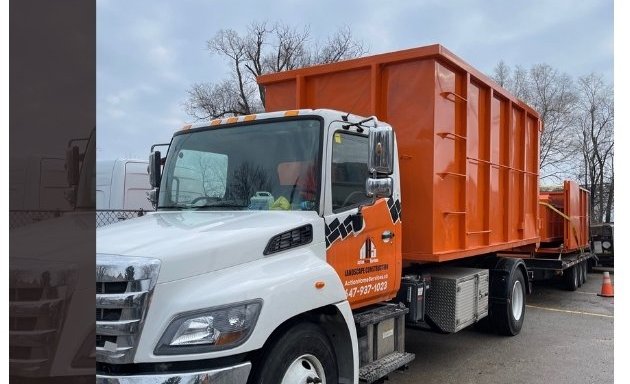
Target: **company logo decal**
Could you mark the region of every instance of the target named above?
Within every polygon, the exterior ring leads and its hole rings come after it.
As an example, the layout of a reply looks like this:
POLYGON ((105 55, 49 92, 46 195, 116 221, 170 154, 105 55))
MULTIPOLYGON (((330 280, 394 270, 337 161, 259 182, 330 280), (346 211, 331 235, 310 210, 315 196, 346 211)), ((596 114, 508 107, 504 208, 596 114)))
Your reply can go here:
POLYGON ((367 238, 360 250, 359 260, 358 260, 357 264, 374 263, 378 262, 377 253, 376 247, 371 238, 367 238))

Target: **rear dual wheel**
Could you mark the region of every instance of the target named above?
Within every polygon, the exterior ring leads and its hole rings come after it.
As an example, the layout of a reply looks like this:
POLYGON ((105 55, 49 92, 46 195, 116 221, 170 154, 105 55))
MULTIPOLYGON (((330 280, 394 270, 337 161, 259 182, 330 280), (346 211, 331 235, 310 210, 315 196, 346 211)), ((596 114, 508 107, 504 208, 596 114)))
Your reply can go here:
POLYGON ((497 331, 503 335, 510 336, 514 336, 520 333, 524 322, 525 312, 525 308, 526 283, 525 278, 522 272, 519 268, 515 268, 509 278, 507 302, 502 304, 495 304, 493 311, 492 322, 497 331))
POLYGON ((564 271, 564 275, 565 289, 569 291, 575 291, 580 286, 581 276, 581 271, 580 264, 576 264, 564 271))
POLYGON ((588 274, 588 259, 583 261, 582 260, 581 266, 582 264, 582 284, 586 283, 587 282, 588 274))

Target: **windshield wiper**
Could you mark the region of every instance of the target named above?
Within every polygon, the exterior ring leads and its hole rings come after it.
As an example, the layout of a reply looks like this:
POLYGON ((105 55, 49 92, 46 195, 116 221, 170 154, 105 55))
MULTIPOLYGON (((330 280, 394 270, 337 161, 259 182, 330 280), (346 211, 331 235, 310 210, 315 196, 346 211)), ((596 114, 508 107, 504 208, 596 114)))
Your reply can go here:
POLYGON ((248 206, 247 204, 243 204, 236 201, 219 201, 211 203, 210 203, 198 206, 190 206, 189 208, 195 209, 218 208, 247 208, 248 206))
POLYGON ((158 206, 157 209, 160 210, 179 210, 187 208, 187 206, 181 205, 175 205, 171 206, 158 206))

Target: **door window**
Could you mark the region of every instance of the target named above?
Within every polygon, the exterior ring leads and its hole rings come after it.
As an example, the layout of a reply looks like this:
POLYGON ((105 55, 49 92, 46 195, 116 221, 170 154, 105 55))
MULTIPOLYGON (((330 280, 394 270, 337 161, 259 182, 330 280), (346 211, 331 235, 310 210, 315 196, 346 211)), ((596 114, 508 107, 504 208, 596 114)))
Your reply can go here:
POLYGON ((332 208, 335 213, 369 202, 370 198, 366 195, 365 186, 366 180, 369 175, 367 163, 368 159, 368 137, 361 135, 344 132, 335 132, 332 145, 331 183, 332 193, 332 208))

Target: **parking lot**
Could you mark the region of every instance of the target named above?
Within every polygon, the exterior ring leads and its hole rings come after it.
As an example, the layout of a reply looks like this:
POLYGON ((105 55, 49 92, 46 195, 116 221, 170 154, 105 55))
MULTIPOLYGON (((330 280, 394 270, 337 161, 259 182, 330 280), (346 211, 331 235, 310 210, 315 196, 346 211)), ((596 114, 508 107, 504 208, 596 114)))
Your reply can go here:
POLYGON ((406 371, 392 373, 387 382, 392 384, 413 383, 482 383, 486 384, 497 383, 569 383, 573 384, 588 383, 613 383, 613 325, 614 299, 597 296, 602 284, 602 271, 595 271, 588 275, 588 281, 575 292, 563 291, 560 285, 553 283, 536 283, 533 294, 528 296, 525 323, 520 335, 508 338, 478 331, 471 327, 456 334, 444 335, 416 329, 407 329, 407 350, 416 354, 416 359, 406 371))

